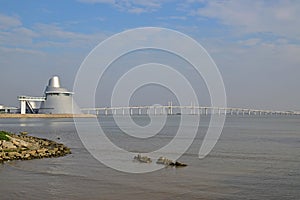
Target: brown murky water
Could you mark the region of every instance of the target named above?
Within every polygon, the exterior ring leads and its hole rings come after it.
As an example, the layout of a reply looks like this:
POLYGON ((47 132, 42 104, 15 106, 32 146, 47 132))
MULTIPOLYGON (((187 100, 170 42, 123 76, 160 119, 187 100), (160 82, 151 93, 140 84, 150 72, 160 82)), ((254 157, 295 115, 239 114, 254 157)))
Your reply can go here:
MULTIPOLYGON (((84 148, 76 132, 74 122, 70 119, 0 119, 0 129, 16 132, 27 131, 32 135, 46 138, 62 142, 71 148, 73 153, 65 157, 48 159, 25 161, 13 161, 0 165, 0 199, 145 199, 278 199, 300 199, 300 117, 290 116, 243 116, 228 116, 221 137, 212 152, 205 158, 200 160, 197 155, 208 123, 208 117, 202 117, 199 132, 190 149, 179 160, 186 163, 190 166, 183 168, 167 168, 154 172, 142 174, 132 174, 116 171, 105 166, 93 158, 84 148)), ((164 133, 158 136, 150 143, 141 143, 124 136, 113 122, 111 117, 100 118, 101 123, 111 137, 111 140, 131 150, 152 149, 166 144, 178 127, 176 123, 181 116, 172 116, 163 129, 164 133)), ((139 123, 147 123, 147 117, 137 116, 135 120, 139 123)))

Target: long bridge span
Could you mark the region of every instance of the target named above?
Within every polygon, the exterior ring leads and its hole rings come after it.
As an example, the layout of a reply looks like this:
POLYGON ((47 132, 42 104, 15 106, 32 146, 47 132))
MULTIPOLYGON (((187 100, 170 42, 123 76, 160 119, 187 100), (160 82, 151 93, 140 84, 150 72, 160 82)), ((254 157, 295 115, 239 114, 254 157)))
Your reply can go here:
POLYGON ((163 105, 141 106, 130 106, 110 107, 88 108, 81 108, 82 112, 90 114, 103 115, 146 115, 150 114, 155 115, 164 115, 162 114, 173 115, 187 114, 194 115, 210 115, 214 114, 223 115, 300 115, 300 111, 290 111, 268 110, 258 109, 242 108, 224 107, 226 108, 219 107, 199 106, 193 105, 183 106, 179 106, 173 105, 170 103, 167 105, 163 105))

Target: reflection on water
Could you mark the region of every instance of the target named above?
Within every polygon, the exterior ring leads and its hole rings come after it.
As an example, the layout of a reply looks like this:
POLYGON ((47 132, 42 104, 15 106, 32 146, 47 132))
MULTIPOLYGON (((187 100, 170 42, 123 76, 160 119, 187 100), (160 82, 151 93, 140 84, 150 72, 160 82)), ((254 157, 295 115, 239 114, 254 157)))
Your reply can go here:
MULTIPOLYGON (((65 144, 70 147, 73 153, 65 157, 48 159, 25 161, 14 161, 0 165, 0 187, 1 199, 116 199, 263 199, 299 199, 300 177, 300 118, 295 116, 273 117, 243 116, 245 117, 229 116, 220 139, 214 149, 206 158, 199 160, 197 155, 209 121, 208 117, 202 117, 197 136, 189 150, 180 160, 190 165, 185 168, 166 168, 155 172, 143 174, 130 174, 122 173, 106 167, 93 158, 84 148, 78 136, 72 119, 0 119, 0 129, 15 132, 26 131, 35 136, 51 139, 65 144)), ((133 139, 123 134, 110 117, 103 117, 98 120, 108 136, 121 147, 136 151, 147 150, 151 151, 164 145, 172 138, 178 127, 178 116, 172 116, 169 120, 161 133, 146 142, 133 139)), ((142 117, 134 120, 140 124, 147 124, 142 117)), ((111 154, 111 159, 115 159, 113 152, 106 152, 111 154)), ((91 123, 88 119, 84 119, 86 124, 91 123)), ((120 162, 133 162, 124 160, 120 162)), ((146 164, 141 163, 140 167, 146 164)))

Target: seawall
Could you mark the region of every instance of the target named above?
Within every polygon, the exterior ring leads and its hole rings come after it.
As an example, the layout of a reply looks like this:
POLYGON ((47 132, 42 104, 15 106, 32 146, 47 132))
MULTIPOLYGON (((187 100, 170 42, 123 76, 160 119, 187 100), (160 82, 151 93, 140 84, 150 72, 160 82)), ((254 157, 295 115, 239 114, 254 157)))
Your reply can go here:
POLYGON ((98 116, 91 114, 0 114, 0 118, 94 118, 98 116))

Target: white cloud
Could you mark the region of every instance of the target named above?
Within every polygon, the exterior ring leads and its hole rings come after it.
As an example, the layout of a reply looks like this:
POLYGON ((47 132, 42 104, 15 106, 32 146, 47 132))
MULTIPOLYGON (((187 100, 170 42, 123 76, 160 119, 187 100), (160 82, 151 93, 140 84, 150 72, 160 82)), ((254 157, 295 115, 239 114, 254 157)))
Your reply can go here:
POLYGON ((257 38, 252 38, 248 39, 239 41, 240 44, 247 46, 253 46, 259 44, 261 41, 261 39, 257 38))
POLYGON ((5 15, 0 14, 0 29, 4 30, 7 29, 20 26, 22 24, 20 20, 16 17, 13 17, 5 15))
POLYGON ((135 7, 128 9, 128 12, 138 14, 142 13, 147 12, 146 9, 138 7, 135 7))
POLYGON ((108 3, 113 4, 117 1, 113 0, 78 0, 78 2, 87 3, 108 3))
POLYGON ((48 38, 47 39, 42 41, 35 45, 41 47, 50 47, 71 48, 90 49, 92 48, 101 41, 109 36, 104 33, 84 34, 76 32, 73 32, 65 30, 59 26, 54 24, 37 24, 34 29, 37 32, 44 38, 48 38))
POLYGON ((204 6, 197 9, 194 9, 191 13, 200 17, 213 18, 218 20, 225 25, 231 26, 235 28, 235 31, 238 31, 242 33, 250 33, 265 32, 274 34, 280 36, 295 38, 300 39, 300 31, 299 27, 300 25, 299 21, 300 15, 300 1, 287 0, 269 1, 259 1, 245 0, 241 1, 230 0, 226 1, 207 1, 204 6))
POLYGON ((30 29, 23 26, 21 20, 17 17, 9 16, 1 14, 0 15, 0 45, 7 47, 11 47, 15 48, 19 46, 30 45, 32 45, 32 42, 33 38, 38 37, 38 33, 30 29))
POLYGON ((36 50, 42 48, 57 48, 57 47, 66 49, 67 48, 71 48, 90 49, 96 45, 99 42, 106 38, 107 36, 106 34, 102 33, 84 34, 76 32, 68 31, 61 27, 57 24, 36 24, 29 28, 23 26, 21 20, 15 17, 4 15, 0 15, 0 46, 8 48, 12 48, 13 51, 20 47, 24 49, 26 48, 29 50, 36 50))
POLYGON ((83 34, 63 30, 62 28, 57 25, 53 24, 36 24, 34 29, 44 36, 50 38, 70 39, 79 39, 84 37, 88 37, 83 34))
POLYGON ((187 17, 185 16, 168 16, 166 17, 157 17, 157 19, 162 20, 187 20, 187 17))
POLYGON ((9 30, 0 31, 0 45, 7 46, 15 46, 32 45, 32 39, 38 36, 38 34, 31 30, 24 27, 16 27, 9 30))
POLYGON ((89 3, 93 4, 98 3, 110 4, 115 7, 122 11, 138 14, 148 12, 153 12, 158 10, 162 5, 164 3, 170 0, 77 0, 80 2, 85 3, 89 3))
MULTIPOLYGON (((10 48, 0 47, 1 56, 2 55, 3 55, 7 53, 11 54, 12 53, 28 54, 30 54, 38 56, 45 55, 45 53, 41 51, 27 49, 21 48, 10 48)), ((4 58, 5 58, 4 56, 3 59, 1 60, 5 60, 4 58)))

